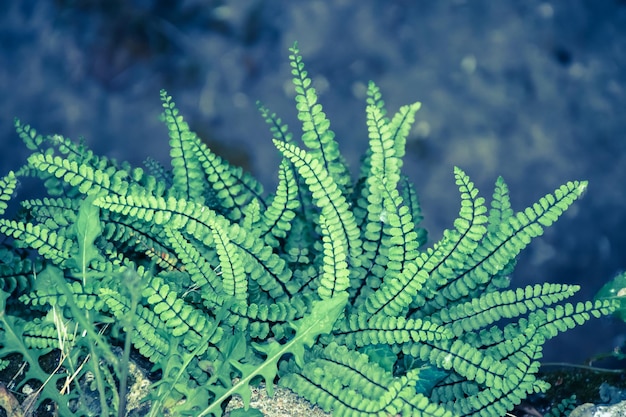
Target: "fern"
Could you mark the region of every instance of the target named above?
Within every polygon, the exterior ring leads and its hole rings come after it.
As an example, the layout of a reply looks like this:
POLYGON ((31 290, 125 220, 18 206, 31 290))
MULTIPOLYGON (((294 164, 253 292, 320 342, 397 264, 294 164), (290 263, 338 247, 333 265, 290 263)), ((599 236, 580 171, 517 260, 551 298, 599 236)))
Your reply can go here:
POLYGON ((296 42, 290 49, 291 54, 289 55, 293 83, 296 94, 295 99, 298 112, 298 118, 302 123, 302 141, 312 152, 311 157, 319 160, 337 185, 342 189, 348 185, 349 179, 349 172, 342 156, 340 155, 334 132, 330 128, 330 123, 322 109, 322 105, 318 101, 315 89, 311 87, 312 81, 308 76, 308 72, 304 69, 304 65, 296 42))
POLYGON ((586 181, 570 181, 519 212, 512 208, 507 184, 498 177, 489 203, 464 171, 455 167, 453 175, 461 196, 459 214, 440 240, 428 247, 416 190, 402 171, 406 143, 421 103, 415 102, 389 114, 378 86, 368 83, 365 115, 369 145, 353 182, 296 44, 289 57, 302 136, 298 140, 277 115, 264 106, 258 105, 281 159, 276 190, 266 196, 259 181, 212 152, 192 130, 168 94, 161 90, 162 116, 169 138, 171 168, 148 159, 145 169, 95 155, 87 146, 57 135, 45 137, 16 120, 16 132, 32 153, 23 167, 0 178, 0 215, 5 215, 21 177, 38 177, 48 194, 23 203, 19 216, 0 218, 0 231, 11 243, 0 250, 0 360, 18 352, 29 365, 26 377, 44 384, 40 401, 52 400, 64 417, 91 413, 83 386, 89 373, 93 374, 99 415, 124 415, 128 363, 131 348, 151 362, 160 375, 151 388, 149 415, 221 416, 231 397, 240 395, 248 408, 252 385, 262 380, 271 395, 275 380, 335 415, 372 416, 504 416, 531 393, 545 392, 550 386, 537 377, 544 342, 558 334, 616 309, 615 290, 599 301, 570 302, 579 286, 549 283, 510 289, 509 277, 520 253, 584 193, 586 181), (58 373, 46 374, 38 360, 54 348, 61 353, 58 373), (124 345, 124 355, 114 355, 112 345, 124 345), (69 393, 58 389, 63 378, 70 387, 69 393))

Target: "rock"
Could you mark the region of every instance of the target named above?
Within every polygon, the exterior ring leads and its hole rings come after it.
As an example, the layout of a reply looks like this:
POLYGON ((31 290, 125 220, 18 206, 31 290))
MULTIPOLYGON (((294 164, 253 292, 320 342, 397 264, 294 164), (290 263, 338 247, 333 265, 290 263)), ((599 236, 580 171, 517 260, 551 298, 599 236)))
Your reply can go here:
POLYGON ((590 403, 586 403, 576 408, 570 413, 569 417, 621 417, 626 416, 626 401, 623 401, 613 405, 595 405, 590 403))

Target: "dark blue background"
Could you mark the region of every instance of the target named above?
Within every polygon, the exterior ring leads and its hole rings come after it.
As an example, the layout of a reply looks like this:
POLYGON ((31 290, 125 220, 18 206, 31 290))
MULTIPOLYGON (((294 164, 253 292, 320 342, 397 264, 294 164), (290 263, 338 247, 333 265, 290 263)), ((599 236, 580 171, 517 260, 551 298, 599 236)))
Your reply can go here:
MULTIPOLYGON (((466 171, 488 199, 497 175, 503 175, 510 187, 515 209, 522 209, 569 179, 589 179, 588 193, 522 255, 513 280, 516 285, 549 281, 582 284, 584 293, 578 298, 589 298, 613 275, 625 268, 626 92, 626 2, 614 0, 525 1, 461 0, 417 1, 413 0, 257 1, 60 0, 54 1, 5 1, 0 12, 0 170, 18 169, 27 154, 12 128, 16 116, 45 133, 57 133, 74 138, 83 136, 95 151, 139 165, 148 156, 168 162, 167 132, 159 122, 159 89, 167 88, 191 124, 215 151, 259 176, 270 190, 274 183, 279 158, 254 104, 258 98, 280 114, 297 133, 287 57, 289 46, 297 40, 339 142, 353 169, 367 144, 364 110, 364 88, 370 78, 380 85, 390 111, 415 100, 423 104, 409 138, 405 169, 418 188, 432 241, 437 240, 457 215, 459 198, 452 175, 455 164, 466 171)), ((546 349, 546 358, 579 361, 595 353, 608 351, 624 341, 626 325, 604 318, 558 337, 546 349)))

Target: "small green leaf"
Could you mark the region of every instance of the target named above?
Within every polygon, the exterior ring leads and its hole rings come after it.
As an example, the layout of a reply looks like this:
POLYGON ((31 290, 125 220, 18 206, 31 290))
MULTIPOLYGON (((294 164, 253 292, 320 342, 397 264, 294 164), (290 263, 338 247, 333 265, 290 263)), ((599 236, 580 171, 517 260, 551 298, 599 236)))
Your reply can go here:
POLYGON ((243 408, 240 408, 232 410, 229 412, 230 417, 262 417, 264 416, 262 412, 258 409, 254 408, 245 409, 243 408))

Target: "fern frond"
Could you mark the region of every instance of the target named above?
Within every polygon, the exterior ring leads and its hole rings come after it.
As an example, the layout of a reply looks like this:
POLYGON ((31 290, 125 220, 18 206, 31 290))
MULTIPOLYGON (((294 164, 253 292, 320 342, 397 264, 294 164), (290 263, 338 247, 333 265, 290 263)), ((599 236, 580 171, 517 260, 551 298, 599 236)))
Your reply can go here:
POLYGON ((495 276, 511 265, 515 258, 530 242, 532 238, 542 235, 544 227, 551 225, 582 193, 586 186, 586 182, 573 181, 563 185, 552 194, 548 194, 530 207, 509 217, 491 232, 486 233, 478 246, 471 245, 472 251, 468 250, 462 262, 451 263, 455 268, 451 271, 441 268, 446 262, 440 263, 436 273, 430 276, 441 277, 443 272, 450 274, 451 281, 440 287, 433 288, 434 299, 421 311, 429 311, 443 307, 446 303, 460 299, 479 286, 487 284, 495 276))
POLYGON ((287 144, 274 140, 275 145, 282 154, 292 162, 308 186, 316 204, 321 210, 328 223, 334 225, 331 230, 333 239, 339 240, 349 248, 351 266, 358 267, 358 258, 361 253, 360 234, 353 215, 345 198, 328 172, 320 162, 307 152, 291 144, 287 144))
POLYGON ((60 347, 59 343, 60 337, 64 337, 64 342, 72 343, 75 339, 75 333, 71 332, 66 332, 62 335, 60 334, 58 329, 54 322, 41 319, 35 319, 25 323, 23 329, 22 337, 25 345, 32 349, 59 349, 60 347))
POLYGON ((261 210, 259 200, 254 198, 246 205, 241 209, 243 218, 238 222, 243 228, 249 230, 256 229, 261 219, 261 210))
POLYGON ((323 247, 323 263, 319 281, 318 294, 321 299, 330 298, 341 292, 346 290, 349 286, 349 275, 350 273, 346 259, 347 248, 344 240, 334 240, 330 229, 334 225, 329 225, 325 218, 322 214, 320 217, 320 225, 322 233, 323 247))
POLYGON ((419 371, 414 371, 410 375, 394 379, 391 373, 384 370, 378 364, 370 362, 368 356, 332 342, 322 350, 316 349, 301 371, 292 366, 290 372, 280 378, 279 383, 294 390, 310 401, 315 403, 328 412, 333 411, 333 415, 366 417, 367 416, 399 415, 406 416, 451 416, 452 414, 436 404, 430 403, 424 395, 416 394, 415 382, 419 377, 419 371))
POLYGON ((465 416, 491 416, 496 417, 505 415, 521 402, 528 394, 545 392, 550 385, 535 378, 539 368, 539 360, 542 356, 542 346, 544 339, 539 336, 530 339, 510 360, 515 366, 508 371, 506 379, 499 384, 489 385, 477 393, 449 402, 447 407, 453 410, 456 415, 465 416))
POLYGON ((132 260, 137 260, 134 255, 143 255, 162 269, 170 271, 175 270, 179 270, 183 268, 182 264, 173 251, 164 240, 163 229, 154 225, 144 225, 128 217, 123 216, 111 215, 106 221, 103 228, 102 237, 110 242, 113 247, 125 254, 127 259, 132 260))
MULTIPOLYGON (((543 197, 536 203, 522 211, 509 216, 495 231, 487 234, 479 247, 467 261, 466 272, 459 277, 459 281, 480 283, 488 282, 490 278, 496 275, 513 260, 530 242, 532 238, 542 235, 544 227, 550 226, 584 191, 586 187, 586 182, 575 181, 566 183, 554 192, 543 197)), ((451 295, 446 291, 442 291, 446 296, 451 295)))
POLYGON ((46 197, 42 199, 27 200, 21 203, 23 208, 27 210, 32 218, 39 223, 43 224, 48 228, 56 231, 68 229, 75 222, 80 203, 80 201, 68 198, 60 198, 52 199, 46 197))
POLYGON ((286 283, 291 277, 291 272, 284 261, 272 251, 271 247, 265 245, 256 234, 248 232, 236 224, 232 224, 226 219, 205 206, 181 199, 156 197, 152 196, 136 196, 131 195, 126 197, 122 196, 107 196, 96 199, 94 203, 103 209, 126 215, 130 215, 146 222, 152 222, 188 233, 209 247, 213 242, 210 224, 217 224, 226 230, 232 243, 237 246, 248 260, 244 260, 246 271, 261 287, 275 299, 285 296, 287 292, 286 283), (253 267, 254 263, 260 267, 253 267))
POLYGON ((461 194, 461 208, 459 212, 459 216, 454 223, 455 228, 446 238, 455 244, 453 252, 446 256, 438 266, 432 273, 437 281, 442 280, 446 281, 452 277, 455 277, 455 272, 462 267, 466 256, 473 253, 479 245, 479 243, 486 231, 485 225, 489 219, 485 216, 487 211, 484 198, 478 196, 478 191, 465 173, 457 167, 455 167, 455 173, 456 183, 461 194))
POLYGON ((174 187, 181 193, 177 196, 199 203, 205 203, 204 198, 207 193, 211 193, 219 203, 219 207, 211 207, 232 220, 239 220, 241 216, 241 208, 255 198, 259 199, 263 204, 261 184, 239 167, 234 167, 212 152, 208 148, 189 127, 180 114, 170 96, 165 91, 161 89, 161 99, 163 103, 164 111, 163 118, 170 133, 171 158, 172 162, 174 187))
POLYGON ((270 204, 262 215, 259 232, 268 245, 275 247, 279 245, 279 239, 284 239, 288 234, 291 228, 291 223, 300 205, 298 198, 298 187, 292 171, 287 161, 283 160, 279 167, 279 179, 275 195, 272 199, 270 204))
POLYGON ((508 187, 501 175, 496 181, 490 209, 489 212, 489 219, 488 232, 495 232, 497 228, 504 222, 508 220, 514 213, 511 205, 508 187))
POLYGON ((390 189, 396 189, 400 176, 400 171, 403 163, 402 159, 405 153, 406 138, 415 119, 415 114, 422 105, 418 102, 401 107, 390 121, 386 116, 386 112, 380 91, 371 80, 368 85, 368 94, 366 112, 370 146, 361 171, 366 178, 377 177, 390 189), (364 167, 368 168, 367 172, 362 171, 364 167))
POLYGON ((210 151, 205 144, 201 143, 195 150, 196 157, 201 164, 208 182, 212 188, 213 197, 218 203, 216 210, 233 221, 238 221, 241 217, 241 208, 245 206, 254 199, 257 199, 263 208, 267 208, 263 196, 263 188, 261 184, 249 174, 245 172, 239 167, 234 167, 224 160, 210 151))
POLYGON ((549 339, 555 336, 559 333, 575 327, 581 325, 592 317, 598 318, 604 315, 610 314, 617 306, 614 302, 607 300, 598 300, 594 301, 579 302, 575 304, 568 303, 549 308, 536 311, 529 315, 528 322, 537 327, 542 336, 549 339))
POLYGON ((171 196, 167 198, 148 195, 108 195, 95 199, 94 204, 106 210, 126 216, 131 216, 147 223, 153 222, 158 225, 166 224, 171 228, 183 230, 191 234, 199 228, 205 234, 211 234, 208 224, 217 214, 208 207, 183 199, 177 199, 171 196))
POLYGON ((403 202, 397 188, 400 179, 401 157, 404 153, 405 139, 414 117, 411 113, 416 111, 419 106, 404 106, 394 118, 394 125, 390 126, 378 87, 371 81, 368 86, 368 105, 366 110, 369 135, 369 148, 362 165, 362 173, 365 183, 357 200, 357 207, 362 210, 366 206, 363 225, 365 243, 363 256, 367 270, 365 278, 369 284, 366 291, 359 296, 368 296, 367 290, 376 289, 384 278, 392 281, 403 268, 405 262, 414 259, 417 255, 417 237, 411 217, 412 213, 403 208, 403 202))
MULTIPOLYGON (((184 346, 192 350, 197 344, 202 338, 204 328, 212 327, 212 323, 206 315, 189 305, 172 290, 168 284, 164 283, 163 279, 157 276, 152 278, 142 293, 147 303, 151 305, 154 313, 158 315, 163 324, 174 337, 182 337, 184 346)), ((209 342, 214 343, 221 338, 222 332, 220 331, 214 334, 209 342)))
POLYGON ((78 281, 67 282, 64 289, 54 284, 53 275, 63 274, 62 272, 54 267, 49 266, 36 277, 33 291, 20 296, 20 301, 26 304, 30 304, 34 306, 43 306, 47 305, 52 306, 64 307, 68 305, 68 296, 78 308, 85 310, 95 310, 99 311, 103 308, 104 302, 99 296, 99 291, 102 286, 113 284, 109 281, 91 282, 84 285, 78 281))
MULTIPOLYGON (((190 242, 177 230, 167 227, 166 226, 165 231, 174 250, 179 257, 194 284, 198 286, 205 300, 207 300, 205 295, 209 294, 216 297, 224 293, 221 280, 216 272, 215 268, 198 250, 194 245, 190 242)), ((213 297, 209 300, 211 304, 206 306, 210 308, 215 307, 213 297)))
POLYGON ((169 133, 170 154, 172 167, 173 181, 173 186, 180 197, 193 200, 202 203, 206 185, 203 179, 204 174, 200 164, 194 152, 199 140, 196 134, 190 130, 188 125, 180 114, 171 96, 169 96, 165 90, 161 90, 160 95, 163 109, 162 120, 167 126, 169 133))
POLYGON ((402 175, 400 183, 400 192, 402 200, 408 209, 415 227, 415 231, 417 235, 415 240, 419 248, 427 243, 427 230, 422 227, 418 227, 419 223, 423 220, 423 216, 421 206, 414 185, 410 182, 406 176, 402 175))
POLYGON ((45 149, 41 146, 45 141, 44 137, 28 124, 24 125, 18 118, 14 118, 14 125, 17 133, 20 138, 24 143, 29 150, 39 152, 41 152, 45 149))
POLYGON ((14 172, 10 171, 5 177, 0 178, 0 215, 4 214, 8 206, 7 202, 10 200, 17 186, 17 179, 14 172))
POLYGON ((290 49, 289 57, 295 92, 296 108, 298 112, 298 118, 302 123, 302 141, 310 151, 313 158, 319 159, 341 191, 350 187, 350 175, 345 162, 339 151, 334 132, 330 128, 330 123, 322 109, 322 105, 318 103, 316 91, 311 85, 312 82, 305 68, 296 42, 290 49))
POLYGON ((334 340, 350 347, 360 347, 379 344, 402 345, 411 342, 427 342, 438 341, 451 338, 451 333, 442 326, 425 320, 417 319, 406 319, 402 317, 387 317, 383 315, 378 315, 371 318, 366 314, 355 314, 349 316, 347 320, 340 322, 337 329, 333 333, 334 340))
POLYGON ((477 330, 487 326, 504 318, 513 318, 561 301, 573 295, 579 288, 578 286, 546 283, 500 292, 490 292, 465 303, 455 304, 432 315, 431 318, 435 323, 448 324, 451 330, 457 337, 466 332, 477 330))
POLYGON ((290 131, 287 125, 283 123, 281 119, 276 114, 272 112, 265 106, 259 101, 257 101, 257 107, 261 115, 264 120, 270 127, 270 131, 272 134, 272 138, 280 141, 288 143, 292 141, 293 134, 290 131))
POLYGON ((249 277, 249 279, 253 281, 274 300, 281 301, 285 301, 289 295, 295 295, 289 288, 289 284, 292 277, 292 272, 285 261, 279 256, 275 254, 272 248, 264 243, 255 232, 250 232, 244 229, 237 224, 230 224, 224 219, 216 218, 215 223, 225 230, 230 240, 239 250, 242 257, 245 270, 249 277))
MULTIPOLYGON (((274 113, 270 113, 269 109, 258 102, 257 105, 261 114, 265 121, 270 127, 270 131, 273 139, 285 143, 293 143, 293 135, 286 124, 283 124, 282 120, 274 113)), ((304 218, 310 218, 312 213, 309 209, 313 207, 310 200, 310 195, 306 193, 306 188, 302 179, 295 174, 297 174, 292 164, 289 163, 289 171, 291 171, 290 177, 296 178, 296 188, 298 207, 293 210, 297 210, 299 215, 304 218)), ((281 162, 281 167, 279 167, 279 175, 283 168, 282 166, 283 162, 281 162)))
POLYGON ((62 264, 67 261, 70 257, 73 242, 42 225, 12 221, 5 219, 0 219, 0 233, 10 236, 19 241, 25 246, 30 247, 38 251, 41 256, 52 261, 56 264, 62 264))
POLYGON ((160 162, 151 157, 147 157, 144 161, 144 165, 152 177, 159 182, 165 184, 167 188, 171 188, 173 184, 173 176, 171 170, 167 170, 160 162))
POLYGON ((575 409, 577 400, 575 395, 571 395, 571 396, 563 399, 557 404, 552 407, 545 415, 547 417, 558 417, 567 416, 575 409))
POLYGON ((45 264, 40 260, 33 260, 29 258, 17 259, 12 260, 8 263, 0 263, 0 289, 6 293, 21 292, 30 288, 31 288, 35 276, 43 270, 45 264))
POLYGON ((428 361, 439 368, 446 370, 453 370, 463 377, 481 384, 489 386, 501 387, 510 367, 459 339, 445 339, 440 341, 413 343, 402 346, 403 352, 421 360, 428 361))
MULTIPOLYGON (((383 99, 379 87, 372 81, 369 80, 366 93, 366 114, 369 138, 377 142, 379 141, 381 134, 379 129, 383 126, 388 127, 389 120, 383 99)), ((360 179, 366 179, 372 176, 371 156, 373 151, 371 144, 367 149, 361 160, 359 176, 360 179)), ((366 195, 359 193, 359 196, 366 197, 366 195)))
POLYGON ((278 302, 270 304, 261 304, 240 302, 232 305, 229 309, 229 315, 225 322, 230 325, 234 326, 239 330, 248 332, 250 338, 267 338, 271 331, 274 338, 279 339, 283 338, 290 327, 289 323, 295 320, 300 319, 309 311, 309 304, 304 297, 292 298, 289 302, 278 302))
POLYGON ((395 158, 398 158, 398 170, 402 167, 406 144, 406 139, 415 120, 415 115, 421 107, 421 102, 416 102, 412 104, 402 106, 389 122, 389 129, 393 139, 395 154, 395 158))
POLYGON ((248 296, 247 291, 248 285, 245 271, 236 247, 231 242, 224 230, 220 228, 217 224, 212 224, 213 238, 220 263, 222 282, 222 289, 228 298, 232 297, 236 300, 247 300, 248 296))
POLYGON ((101 288, 100 291, 101 296, 115 318, 122 323, 125 331, 130 331, 131 329, 128 317, 132 313, 132 330, 136 333, 132 339, 132 343, 139 352, 153 363, 157 363, 169 354, 170 346, 170 341, 167 333, 163 327, 159 316, 150 309, 140 305, 136 306, 135 311, 131 313, 131 304, 129 298, 123 296, 118 292, 108 288, 101 288))
POLYGON ((127 175, 126 171, 117 171, 111 176, 106 172, 99 169, 95 169, 86 164, 81 164, 76 161, 67 159, 47 153, 47 154, 34 153, 29 156, 28 163, 34 168, 40 171, 53 175, 57 178, 61 178, 69 185, 76 188, 80 193, 88 195, 121 195, 125 194, 128 188, 127 175))
MULTIPOLYGON (((383 235, 382 244, 387 250, 386 254, 388 259, 386 266, 386 272, 383 278, 383 287, 387 282, 399 279, 401 283, 403 280, 401 276, 407 265, 417 258, 419 245, 418 237, 411 213, 408 207, 404 205, 402 199, 397 190, 384 188, 382 191, 385 195, 383 199, 383 212, 381 213, 383 225, 383 235)), ((388 315, 395 315, 406 306, 402 303, 398 304, 394 303, 390 303, 385 305, 384 312, 388 315)))
MULTIPOLYGON (((375 363, 369 362, 367 355, 356 352, 333 342, 322 350, 315 349, 311 358, 307 358, 306 364, 302 370, 292 366, 291 372, 281 376, 279 384, 291 389, 328 412, 332 410, 338 415, 366 415, 367 409, 375 407, 378 399, 385 395, 393 379, 391 374, 383 370, 375 363), (346 386, 354 386, 353 382, 358 382, 358 392, 353 388, 348 390, 342 389, 346 386)), ((379 410, 373 411, 372 415, 376 415, 379 410)))

